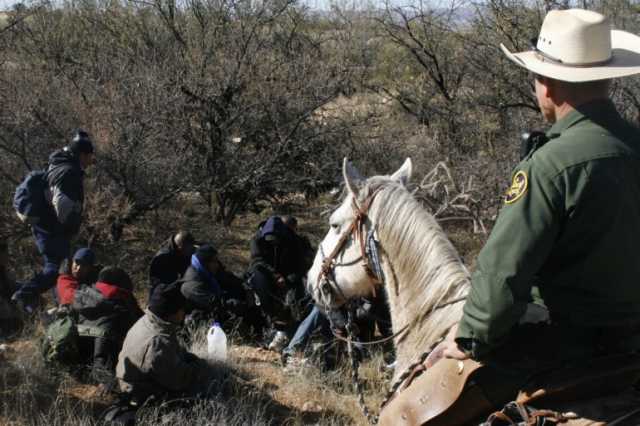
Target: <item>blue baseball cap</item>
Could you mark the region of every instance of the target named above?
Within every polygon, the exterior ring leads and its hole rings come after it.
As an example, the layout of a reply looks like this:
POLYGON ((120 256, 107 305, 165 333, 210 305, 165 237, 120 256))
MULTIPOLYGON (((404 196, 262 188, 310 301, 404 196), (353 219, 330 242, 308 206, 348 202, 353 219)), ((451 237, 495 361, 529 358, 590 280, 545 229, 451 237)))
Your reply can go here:
POLYGON ((72 260, 81 265, 88 265, 93 266, 95 261, 95 254, 91 249, 87 248, 79 248, 75 253, 72 260))

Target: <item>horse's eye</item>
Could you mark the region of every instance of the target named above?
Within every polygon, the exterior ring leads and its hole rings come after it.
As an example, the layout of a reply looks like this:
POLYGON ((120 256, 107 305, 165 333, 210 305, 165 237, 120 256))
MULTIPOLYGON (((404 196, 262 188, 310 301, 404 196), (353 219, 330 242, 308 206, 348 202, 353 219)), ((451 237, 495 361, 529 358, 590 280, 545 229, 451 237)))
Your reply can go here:
POLYGON ((339 230, 340 226, 339 224, 333 223, 334 224, 330 224, 331 229, 335 231, 339 230))

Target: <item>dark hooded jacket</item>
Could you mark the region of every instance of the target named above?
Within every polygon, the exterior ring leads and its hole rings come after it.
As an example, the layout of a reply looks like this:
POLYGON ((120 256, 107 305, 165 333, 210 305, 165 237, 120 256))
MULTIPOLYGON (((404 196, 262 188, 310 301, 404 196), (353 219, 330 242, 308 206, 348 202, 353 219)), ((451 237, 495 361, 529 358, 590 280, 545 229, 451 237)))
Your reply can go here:
POLYGON ((151 287, 154 288, 161 283, 169 284, 174 282, 181 278, 185 273, 190 264, 190 258, 181 256, 178 252, 172 237, 163 243, 161 248, 152 259, 149 270, 149 282, 151 287))
POLYGON ((282 275, 291 284, 297 284, 301 282, 306 270, 305 251, 301 250, 301 243, 296 237, 294 233, 283 223, 279 217, 273 216, 261 224, 252 241, 250 246, 251 256, 251 268, 260 268, 265 269, 274 274, 282 275))
POLYGON ((92 287, 87 286, 77 289, 72 307, 78 315, 78 329, 80 334, 97 337, 103 337, 121 343, 130 327, 141 317, 143 313, 130 289, 123 288, 104 282, 98 282, 92 287))
POLYGON ((58 230, 67 235, 75 235, 78 231, 80 227, 83 208, 84 196, 84 192, 83 183, 84 173, 81 167, 78 156, 67 148, 55 151, 49 158, 49 164, 47 172, 47 177, 51 203, 57 224, 46 224, 45 227, 53 228, 54 232, 58 230))

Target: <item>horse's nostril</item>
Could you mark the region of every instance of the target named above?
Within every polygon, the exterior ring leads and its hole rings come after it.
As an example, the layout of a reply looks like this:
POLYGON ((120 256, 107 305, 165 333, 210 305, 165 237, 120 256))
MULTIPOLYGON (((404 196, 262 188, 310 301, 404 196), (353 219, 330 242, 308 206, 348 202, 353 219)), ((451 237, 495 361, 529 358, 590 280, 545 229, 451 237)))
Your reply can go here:
POLYGON ((331 288, 328 282, 326 280, 322 282, 321 287, 320 287, 323 294, 326 295, 330 295, 331 293, 331 288))

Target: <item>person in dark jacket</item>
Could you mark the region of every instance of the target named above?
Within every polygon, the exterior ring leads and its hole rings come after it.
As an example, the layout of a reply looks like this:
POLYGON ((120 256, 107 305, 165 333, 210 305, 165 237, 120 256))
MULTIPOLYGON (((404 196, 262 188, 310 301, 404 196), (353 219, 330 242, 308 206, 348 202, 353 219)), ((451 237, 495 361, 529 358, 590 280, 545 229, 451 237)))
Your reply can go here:
POLYGON ((61 266, 56 286, 57 299, 59 305, 69 305, 73 303, 76 290, 82 286, 90 286, 97 281, 100 268, 95 265, 95 253, 90 248, 82 248, 77 250, 73 257, 70 261, 66 260, 61 266))
POLYGON ((291 215, 286 215, 281 218, 284 224, 288 227, 292 234, 293 239, 296 245, 303 263, 301 269, 306 272, 312 267, 316 252, 307 237, 299 232, 298 227, 298 222, 297 218, 291 215))
POLYGON ((22 323, 20 314, 11 301, 11 297, 16 288, 15 282, 8 270, 8 245, 5 240, 0 240, 0 338, 8 337, 20 329, 22 323))
POLYGON ((92 366, 92 371, 94 378, 101 382, 105 382, 104 377, 110 377, 113 373, 118 354, 128 330, 143 314, 132 292, 133 286, 130 277, 123 269, 113 266, 109 266, 101 269, 97 283, 93 286, 84 286, 75 291, 75 295, 72 307, 73 312, 77 313, 78 319, 77 324, 78 332, 81 337, 81 351, 92 366))
POLYGON ((214 276, 220 268, 220 263, 217 256, 218 252, 213 246, 208 244, 200 247, 191 258, 191 263, 180 281, 181 285, 181 291, 189 304, 189 308, 209 312, 215 311, 223 302, 223 295, 222 286, 214 276))
POLYGON ((14 294, 12 298, 22 310, 29 313, 33 311, 39 299, 39 295, 55 285, 60 265, 69 255, 71 238, 79 231, 82 216, 84 197, 83 181, 84 177, 84 170, 93 163, 94 147, 89 135, 84 130, 78 130, 74 133, 71 143, 66 147, 51 154, 47 171, 47 188, 45 192, 47 210, 41 213, 39 222, 31 225, 37 248, 44 260, 44 265, 42 271, 36 274, 30 281, 23 283, 14 294))
POLYGON ((273 341, 269 344, 269 348, 278 351, 283 349, 296 322, 294 316, 296 306, 305 296, 303 279, 306 272, 305 251, 301 250, 299 241, 289 227, 277 216, 272 216, 262 223, 251 243, 251 263, 248 273, 249 284, 259 297, 261 307, 276 331, 273 341))
POLYGON ((187 310, 191 321, 209 320, 214 319, 225 327, 233 322, 232 327, 243 325, 249 328, 253 328, 254 333, 261 334, 263 321, 260 311, 247 303, 248 298, 241 279, 226 270, 219 258, 217 251, 211 244, 200 246, 192 257, 191 264, 180 281, 181 291, 188 303, 187 310))
POLYGON ((149 296, 150 298, 154 287, 161 283, 171 283, 181 278, 184 274, 191 263, 191 257, 194 252, 194 248, 195 240, 192 234, 187 231, 180 231, 166 241, 154 257, 151 262, 149 270, 149 296))

